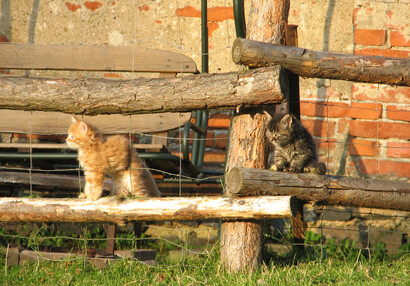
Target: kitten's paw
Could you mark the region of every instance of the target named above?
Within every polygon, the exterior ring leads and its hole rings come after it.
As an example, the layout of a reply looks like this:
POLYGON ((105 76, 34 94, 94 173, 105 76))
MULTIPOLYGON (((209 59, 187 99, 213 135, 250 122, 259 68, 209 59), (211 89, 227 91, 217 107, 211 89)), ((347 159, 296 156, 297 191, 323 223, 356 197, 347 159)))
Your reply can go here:
POLYGON ((79 198, 82 199, 86 199, 87 198, 85 194, 86 193, 80 193, 79 198))
POLYGON ((289 172, 298 173, 302 173, 303 171, 303 169, 301 168, 291 167, 290 169, 289 167, 289 172))
POLYGON ((102 196, 98 194, 96 195, 92 194, 94 195, 91 195, 90 199, 93 201, 99 200, 98 199, 102 196))
POLYGON ((276 165, 273 165, 269 168, 272 170, 276 172, 280 172, 284 171, 284 167, 281 167, 276 165))

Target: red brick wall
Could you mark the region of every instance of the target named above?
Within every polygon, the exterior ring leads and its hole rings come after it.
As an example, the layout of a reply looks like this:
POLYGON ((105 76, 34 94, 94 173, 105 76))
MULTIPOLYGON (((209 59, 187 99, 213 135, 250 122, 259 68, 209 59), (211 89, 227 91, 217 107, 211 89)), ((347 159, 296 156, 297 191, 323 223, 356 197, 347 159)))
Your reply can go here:
MULTIPOLYGON (((331 96, 331 86, 328 91, 325 99, 311 98, 302 99, 301 104, 302 121, 315 137, 318 143, 321 159, 326 162, 331 173, 345 175, 360 175, 379 176, 393 178, 410 178, 410 87, 395 87, 384 85, 353 83, 350 95, 342 100, 336 96, 331 96)), ((404 5, 391 7, 378 5, 373 6, 371 2, 356 5, 353 12, 354 42, 354 53, 361 55, 375 55, 393 57, 410 57, 410 34, 408 21, 403 22, 394 14, 402 12, 396 8, 410 9, 410 5, 404 5)))

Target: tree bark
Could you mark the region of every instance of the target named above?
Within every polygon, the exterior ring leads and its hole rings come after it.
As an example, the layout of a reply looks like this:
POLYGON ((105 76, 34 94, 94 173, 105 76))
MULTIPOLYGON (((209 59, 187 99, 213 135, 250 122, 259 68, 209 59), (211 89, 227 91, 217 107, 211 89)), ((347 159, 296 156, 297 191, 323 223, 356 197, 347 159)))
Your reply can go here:
POLYGON ((372 180, 360 178, 324 176, 308 174, 301 174, 281 172, 274 172, 270 170, 264 170, 245 168, 234 168, 227 174, 226 181, 226 188, 229 193, 239 196, 260 195, 281 195, 294 196, 305 201, 329 205, 339 205, 399 210, 410 211, 410 184, 403 182, 383 180, 372 180))
POLYGON ((248 220, 246 221, 224 221, 221 227, 221 257, 232 257, 236 258, 231 260, 226 265, 227 269, 232 272, 245 271, 254 271, 259 265, 260 261, 255 257, 260 257, 261 253, 261 244, 256 241, 255 240, 255 233, 257 234, 262 233, 262 224, 258 222, 253 222, 248 220))
MULTIPOLYGON (((263 113, 266 107, 257 109, 243 109, 232 118, 229 146, 226 164, 226 172, 236 166, 258 168, 266 168, 267 161, 269 153, 265 141, 265 124, 266 118, 263 113)), ((228 270, 233 272, 248 271, 255 271, 262 259, 262 229, 261 222, 250 221, 232 222, 226 221, 222 223, 221 234, 221 261, 228 270)), ((250 19, 247 29, 247 38, 255 40, 268 41, 275 43, 282 43, 287 23, 289 0, 277 0, 273 1, 253 0, 251 3, 250 19)))
POLYGON ((216 219, 218 218, 234 220, 239 219, 260 219, 286 217, 291 216, 291 197, 275 197, 261 197, 239 198, 238 199, 215 197, 178 197, 131 199, 120 200, 114 197, 105 197, 95 201, 79 199, 57 199, 43 198, 39 199, 25 198, 0 198, 0 221, 5 222, 108 222, 120 224, 131 221, 191 220, 216 219))
POLYGON ((232 58, 235 63, 246 65, 253 67, 263 67, 278 64, 300 76, 311 78, 322 78, 353 81, 357 82, 376 83, 405 86, 410 86, 410 59, 406 58, 394 58, 371 56, 349 55, 315 51, 301 48, 284 46, 238 38, 234 42, 232 50, 232 58))
POLYGON ((74 114, 94 115, 101 114, 126 114, 187 111, 201 109, 247 107, 282 102, 284 93, 288 90, 286 73, 280 67, 276 66, 238 73, 195 75, 183 77, 171 78, 140 79, 119 81, 103 79, 88 79, 84 80, 74 79, 45 79, 18 77, 0 77, 0 109, 52 111, 74 114))

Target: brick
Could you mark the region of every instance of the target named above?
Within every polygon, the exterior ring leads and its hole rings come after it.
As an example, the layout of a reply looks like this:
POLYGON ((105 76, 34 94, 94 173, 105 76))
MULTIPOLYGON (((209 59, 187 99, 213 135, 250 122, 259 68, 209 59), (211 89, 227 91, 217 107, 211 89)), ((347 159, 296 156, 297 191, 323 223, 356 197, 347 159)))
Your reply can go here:
POLYGON ((354 43, 358 45, 365 45, 380 46, 385 44, 386 42, 386 31, 384 30, 359 29, 358 29, 356 29, 354 33, 354 43))
POLYGON ((207 23, 208 32, 208 36, 211 37, 213 36, 213 32, 217 30, 219 28, 219 24, 218 23, 214 23, 210 22, 212 23, 207 23))
POLYGON ((88 261, 96 268, 102 270, 100 269, 104 269, 109 266, 120 260, 121 259, 115 258, 110 258, 112 257, 107 258, 103 257, 98 257, 96 258, 88 258, 88 261))
POLYGON ((390 119, 395 120, 410 121, 410 108, 407 106, 400 106, 388 105, 386 109, 387 118, 390 119))
POLYGON ((349 132, 350 135, 355 137, 376 138, 377 136, 377 122, 369 121, 358 121, 352 120, 354 121, 350 121, 349 132))
POLYGON ((410 139, 410 123, 400 123, 386 122, 382 122, 380 123, 379 124, 379 138, 393 138, 406 139, 410 139))
POLYGON ((36 261, 41 260, 39 261, 52 260, 58 260, 65 261, 69 259, 78 258, 78 254, 69 253, 57 252, 36 251, 28 250, 23 250, 20 254, 20 264, 31 261, 36 261))
POLYGON ((348 103, 333 102, 315 102, 301 101, 300 107, 301 109, 301 114, 309 116, 331 117, 335 117, 339 118, 344 117, 366 119, 376 119, 382 117, 382 104, 368 103, 364 103, 352 102, 350 106, 348 103))
POLYGON ((336 122, 332 121, 316 120, 307 119, 302 121, 302 123, 309 131, 313 136, 324 137, 324 138, 331 137, 333 136, 335 129, 336 122))
POLYGON ((176 16, 181 17, 195 17, 200 18, 201 16, 201 11, 197 9, 192 6, 187 6, 183 8, 178 8, 176 11, 176 16))
POLYGON ((318 116, 319 117, 346 117, 349 111, 349 106, 347 103, 333 102, 306 101, 300 101, 300 110, 302 115, 314 117, 318 116))
POLYGON ((217 7, 208 8, 208 21, 215 22, 221 22, 225 21, 229 19, 234 20, 233 7, 226 6, 228 7, 221 6, 217 6, 217 7))
POLYGON ((104 73, 104 77, 111 78, 122 78, 123 76, 122 74, 116 73, 104 73))
POLYGON ((361 84, 355 83, 352 87, 352 100, 367 100, 383 102, 392 103, 410 103, 410 87, 394 87, 388 86, 384 87, 378 86, 374 84, 361 84))
POLYGON ((342 118, 340 120, 339 118, 337 122, 338 130, 337 128, 338 132, 337 130, 338 133, 342 133, 342 134, 346 132, 346 129, 350 120, 349 120, 342 118))
POLYGON ((380 138, 382 139, 391 138, 410 139, 410 131, 409 133, 410 124, 404 123, 381 122, 373 121, 361 121, 351 120, 349 130, 350 135, 355 137, 374 138, 380 138))
POLYGON ((205 152, 204 161, 205 163, 210 164, 221 164, 225 163, 226 152, 205 152))
MULTIPOLYGON (((208 131, 206 135, 206 141, 205 146, 208 147, 213 147, 214 143, 214 133, 210 131, 208 131)), ((195 132, 191 131, 189 136, 190 140, 189 139, 189 144, 192 144, 194 140, 194 133, 195 132)), ((181 139, 183 135, 184 134, 181 134, 181 139)), ((178 141, 180 140, 178 139, 177 139, 178 141)))
POLYGON ((378 156, 379 154, 379 148, 380 144, 378 142, 366 140, 354 139, 349 141, 348 150, 349 154, 351 155, 364 156, 378 156))
MULTIPOLYGON (((228 19, 233 19, 233 7, 225 7, 220 6, 207 9, 208 23, 207 25, 208 29, 208 36, 211 37, 213 36, 213 32, 219 28, 219 24, 216 22, 222 22, 228 19)), ((175 14, 179 17, 190 17, 201 18, 201 10, 196 9, 192 6, 185 6, 187 7, 177 9, 175 14)), ((212 44, 210 42, 210 47, 212 44)))
POLYGON ((368 48, 362 49, 356 48, 354 52, 354 54, 359 55, 368 55, 381 56, 388 57, 405 58, 410 57, 410 51, 397 50, 389 49, 384 49, 368 48))
POLYGON ((223 114, 215 114, 211 116, 208 121, 208 128, 213 129, 211 128, 220 129, 229 129, 230 123, 232 117, 231 115, 223 114))
POLYGON ((0 42, 9 42, 9 40, 7 36, 3 35, 0 34, 0 42))
POLYGON ((391 46, 410 47, 410 37, 406 37, 405 34, 399 31, 391 31, 390 36, 390 42, 391 46))
POLYGON ((410 177, 410 162, 401 162, 385 160, 371 159, 356 159, 355 162, 355 166, 361 175, 383 175, 397 177, 410 177))
POLYGON ((74 12, 76 12, 79 8, 80 10, 82 6, 80 5, 74 4, 67 2, 65 3, 69 11, 74 12))
POLYGON ((387 155, 388 157, 397 158, 410 158, 410 143, 389 142, 388 142, 387 145, 387 155))
POLYGON ((149 11, 150 9, 151 8, 147 5, 143 5, 138 7, 139 11, 149 11))
POLYGON ((103 6, 100 2, 94 1, 88 1, 83 3, 85 7, 93 12, 98 9, 102 7, 103 6))
POLYGON ((378 104, 374 103, 364 103, 352 102, 350 107, 349 110, 349 117, 351 118, 364 119, 377 119, 382 117, 382 115, 383 105, 379 103, 378 104))
POLYGON ((336 143, 337 143, 335 139, 330 139, 328 140, 315 140, 316 148, 320 154, 326 154, 336 149, 336 143))
POLYGON ((215 146, 213 147, 220 149, 226 149, 227 145, 228 134, 219 134, 215 136, 215 146))
MULTIPOLYGON (((228 19, 234 19, 233 12, 233 7, 226 7, 218 6, 216 7, 208 8, 207 10, 208 18, 208 22, 222 22, 228 19)), ((191 6, 185 6, 187 7, 177 9, 175 14, 179 17, 195 17, 200 18, 201 16, 201 10, 199 10, 191 6)))
POLYGON ((20 252, 22 251, 18 249, 20 248, 9 248, 7 251, 7 259, 6 263, 9 265, 13 265, 17 266, 19 265, 20 257, 20 252))
POLYGON ((362 9, 360 8, 354 8, 353 11, 353 15, 352 15, 354 27, 358 26, 357 25, 357 16, 358 12, 362 9))

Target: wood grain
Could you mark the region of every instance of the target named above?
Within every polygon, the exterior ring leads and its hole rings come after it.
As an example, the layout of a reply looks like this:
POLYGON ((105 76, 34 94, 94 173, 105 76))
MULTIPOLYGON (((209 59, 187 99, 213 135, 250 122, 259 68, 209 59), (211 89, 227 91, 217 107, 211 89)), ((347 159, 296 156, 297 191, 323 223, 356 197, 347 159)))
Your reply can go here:
MULTIPOLYGON (((130 115, 125 116, 118 114, 90 116, 83 116, 80 118, 95 126, 102 134, 126 134, 130 132, 135 132, 148 133, 159 132, 174 129, 185 124, 191 117, 191 112, 182 113, 178 112, 176 113, 146 114, 130 115)), ((71 115, 59 112, 29 111, 0 109, 0 132, 43 134, 67 134, 69 125, 71 124, 71 115)))
POLYGON ((91 201, 80 199, 56 199, 44 198, 40 199, 26 198, 0 198, 0 221, 5 222, 109 222, 121 224, 130 221, 195 220, 216 218, 233 220, 240 219, 260 219, 286 217, 291 215, 290 197, 254 197, 233 199, 217 197, 173 197, 161 198, 127 199, 123 200, 112 197, 104 197, 96 201, 91 201))
POLYGON ((0 77, 0 109, 24 110, 29 111, 49 111, 87 115, 116 114, 159 113, 168 112, 183 112, 201 109, 247 107, 281 102, 288 89, 286 72, 277 66, 247 71, 239 74, 235 73, 195 75, 185 77, 125 80, 120 81, 104 79, 47 79, 16 77, 0 77))
POLYGON ((361 178, 347 177, 340 177, 308 174, 300 173, 274 172, 271 170, 265 170, 246 168, 232 168, 226 177, 226 189, 230 194, 238 196, 261 195, 279 195, 294 196, 305 201, 331 205, 339 205, 388 209, 410 211, 410 184, 404 182, 384 180, 370 180, 361 178))
POLYGON ((256 67, 271 66, 269 65, 278 64, 300 76, 310 78, 321 78, 343 80, 347 80, 357 82, 376 83, 393 85, 410 86, 410 58, 393 58, 373 56, 354 55, 340 54, 310 50, 302 48, 292 47, 238 38, 234 42, 232 50, 232 58, 235 63, 256 67))
POLYGON ((92 71, 118 71, 151 72, 182 73, 194 73, 198 71, 195 62, 187 56, 177 53, 168 51, 140 48, 129 46, 95 46, 73 45, 50 45, 30 44, 0 43, 0 68, 11 69, 41 69, 92 71))

